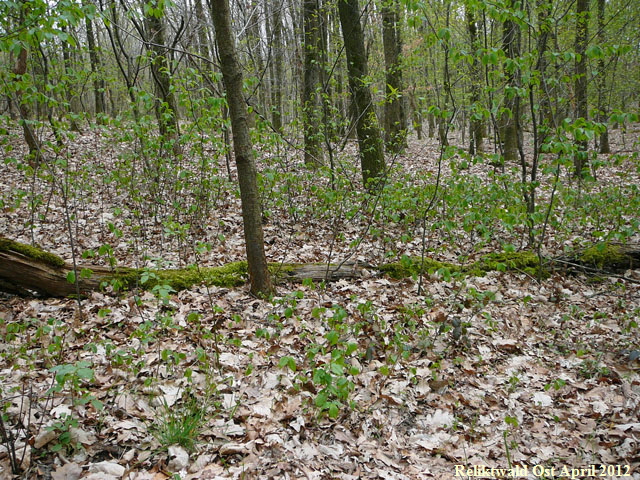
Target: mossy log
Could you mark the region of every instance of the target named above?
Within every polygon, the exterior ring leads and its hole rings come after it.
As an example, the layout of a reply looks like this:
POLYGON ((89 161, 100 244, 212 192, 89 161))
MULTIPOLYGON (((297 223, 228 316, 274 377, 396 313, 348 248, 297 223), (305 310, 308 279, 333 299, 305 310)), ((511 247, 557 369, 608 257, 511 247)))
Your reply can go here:
MULTIPOLYGON (((170 285, 175 291, 203 284, 229 288, 244 285, 247 280, 247 262, 233 262, 220 267, 204 268, 195 266, 190 268, 158 270, 125 268, 113 268, 91 265, 80 265, 75 269, 56 255, 37 248, 0 237, 0 291, 21 295, 36 295, 57 297, 88 293, 110 285, 119 288, 132 288, 139 287, 150 289, 157 285, 170 285)), ((539 258, 531 252, 508 253, 489 254, 468 266, 439 262, 426 257, 423 263, 419 258, 404 257, 402 261, 375 266, 350 263, 337 265, 317 264, 269 264, 270 271, 276 282, 290 281, 299 282, 308 279, 315 281, 359 278, 365 270, 374 271, 396 278, 415 276, 420 273, 446 275, 483 275, 490 270, 504 270, 519 271, 534 276, 540 272, 539 258)), ((562 266, 583 267, 589 271, 608 272, 638 267, 640 263, 640 246, 620 246, 607 245, 593 247, 578 252, 573 256, 559 258, 545 263, 546 269, 562 266)))
POLYGON ((568 255, 557 257, 549 261, 555 269, 561 268, 572 271, 583 271, 589 273, 613 273, 622 272, 626 270, 640 268, 640 245, 630 244, 602 243, 577 250, 568 255))
MULTIPOLYGON (((233 262, 223 266, 207 268, 195 267, 180 269, 155 270, 149 269, 117 268, 82 264, 74 268, 58 256, 44 250, 0 237, 0 291, 21 295, 39 295, 60 297, 86 293, 111 285, 120 288, 142 287, 148 290, 159 284, 166 284, 177 290, 188 288, 194 285, 203 284, 224 287, 236 287, 246 283, 248 276, 246 261, 233 262), (77 284, 68 280, 77 280, 77 284)), ((276 263, 268 265, 276 281, 295 281, 300 282, 306 279, 317 281, 359 277, 362 273, 362 267, 351 265, 301 264, 285 264, 276 263)))

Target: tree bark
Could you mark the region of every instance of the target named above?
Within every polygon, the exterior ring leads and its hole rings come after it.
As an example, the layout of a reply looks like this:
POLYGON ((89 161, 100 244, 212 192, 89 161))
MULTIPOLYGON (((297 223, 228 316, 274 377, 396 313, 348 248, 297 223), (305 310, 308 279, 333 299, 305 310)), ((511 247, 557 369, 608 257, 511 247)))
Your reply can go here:
POLYGON ((321 73, 321 55, 322 41, 321 43, 319 0, 303 0, 304 48, 304 75, 302 104, 303 108, 303 122, 305 151, 304 156, 305 164, 311 166, 319 166, 325 163, 321 146, 322 136, 321 124, 322 116, 319 93, 321 73))
MULTIPOLYGON (((606 69, 603 56, 600 56, 598 63, 598 77, 597 81, 598 95, 598 120, 603 126, 603 130, 600 135, 599 144, 600 144, 599 153, 603 154, 607 154, 611 153, 609 141, 609 134, 607 122, 607 111, 605 96, 606 98, 606 69)), ((601 47, 605 42, 605 0, 598 0, 598 10, 597 14, 598 26, 598 41, 601 47)))
MULTIPOLYGON (((470 69, 470 76, 473 83, 471 87, 471 97, 470 144, 469 151, 472 155, 484 151, 484 138, 486 134, 486 126, 484 120, 478 113, 474 111, 479 103, 481 98, 480 94, 481 90, 480 86, 483 85, 484 81, 482 74, 481 64, 478 60, 478 56, 474 55, 470 69)), ((480 47, 478 36, 477 25, 474 13, 469 5, 465 5, 465 13, 471 48, 472 53, 478 51, 480 47)))
POLYGON ((338 7, 346 54, 350 89, 356 116, 356 125, 363 182, 366 188, 374 190, 381 184, 380 180, 385 176, 385 168, 383 143, 369 87, 367 83, 368 70, 364 42, 364 35, 360 19, 360 12, 358 0, 339 0, 338 7))
POLYGON ((256 295, 268 296, 274 292, 264 250, 264 241, 262 225, 262 211, 257 182, 257 171, 254 159, 247 118, 247 110, 242 91, 243 85, 242 71, 237 55, 231 23, 228 0, 211 0, 212 12, 220 61, 232 126, 234 151, 236 159, 241 197, 244 233, 251 292, 256 295))
POLYGON ((89 53, 89 57, 93 82, 94 106, 95 113, 97 120, 101 123, 100 117, 106 113, 104 94, 105 84, 103 77, 102 79, 101 64, 98 54, 93 27, 93 23, 90 17, 86 15, 85 20, 85 24, 87 36, 87 41, 89 53))
MULTIPOLYGON (((588 41, 589 5, 589 0, 576 0, 576 29, 575 48, 576 54, 575 77, 575 86, 574 86, 576 102, 575 116, 576 120, 580 118, 588 121, 587 84, 587 60, 586 53, 588 41)), ((584 176, 584 168, 588 167, 588 141, 584 139, 580 139, 576 141, 577 151, 574 157, 574 172, 575 176, 584 176)))
POLYGON ((407 147, 406 134, 406 120, 403 102, 403 89, 402 72, 400 61, 402 46, 399 27, 399 6, 396 0, 386 0, 382 6, 383 45, 385 64, 386 99, 384 108, 385 141, 388 152, 397 153, 407 147))
MULTIPOLYGON (((20 117, 20 123, 22 127, 25 141, 29 149, 28 163, 32 166, 36 166, 40 164, 42 160, 42 154, 41 145, 35 134, 31 121, 31 113, 28 104, 24 101, 22 88, 18 87, 16 90, 16 100, 20 117)), ((23 44, 18 53, 15 66, 13 71, 14 77, 13 81, 19 85, 26 73, 27 67, 28 51, 27 46, 23 44)), ((20 3, 20 25, 24 24, 25 20, 29 13, 30 6, 28 2, 24 1, 20 3)))
POLYGON ((172 88, 172 82, 169 62, 167 56, 165 34, 165 29, 163 21, 164 10, 161 15, 156 12, 145 15, 145 21, 146 39, 148 48, 152 52, 151 71, 156 89, 156 115, 161 136, 166 140, 172 143, 172 148, 175 155, 179 155, 181 151, 179 140, 179 129, 177 103, 172 88))
MULTIPOLYGON (((502 112, 501 119, 500 139, 503 147, 503 156, 505 162, 515 162, 518 158, 518 145, 520 132, 518 130, 520 110, 520 99, 515 90, 519 82, 519 72, 518 68, 514 62, 505 62, 505 78, 506 76, 505 88, 504 111, 502 112)), ((503 23, 502 42, 503 40, 503 49, 508 60, 517 60, 520 54, 520 29, 516 22, 511 18, 507 18, 503 23)))
MULTIPOLYGON (((80 133, 81 129, 77 119, 80 115, 82 109, 80 104, 80 100, 76 91, 76 87, 74 79, 74 69, 72 64, 73 60, 68 41, 62 39, 61 44, 63 57, 63 61, 66 79, 66 83, 65 94, 68 105, 69 121, 69 128, 73 131, 80 133)), ((62 25, 61 30, 67 34, 67 28, 62 25)))
POLYGON ((267 22, 268 30, 270 26, 272 42, 271 41, 272 59, 270 72, 271 96, 271 118, 273 129, 278 132, 282 132, 283 123, 282 119, 283 115, 282 90, 283 84, 283 65, 282 61, 284 56, 282 29, 281 4, 280 0, 273 0, 270 4, 270 8, 265 4, 265 10, 270 9, 270 14, 271 22, 267 22))

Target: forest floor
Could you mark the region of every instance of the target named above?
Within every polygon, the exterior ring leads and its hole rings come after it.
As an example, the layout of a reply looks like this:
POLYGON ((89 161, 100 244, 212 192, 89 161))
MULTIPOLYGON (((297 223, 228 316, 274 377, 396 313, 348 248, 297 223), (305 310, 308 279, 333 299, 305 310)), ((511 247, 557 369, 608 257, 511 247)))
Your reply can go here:
MULTIPOLYGON (((248 289, 196 286, 188 290, 114 291, 111 287, 82 299, 0 297, 0 398, 3 408, 0 478, 12 478, 10 460, 17 460, 25 478, 157 479, 174 478, 409 479, 523 476, 530 478, 640 478, 640 270, 597 276, 568 272, 537 278, 523 272, 492 271, 481 277, 458 277, 435 271, 421 278, 393 279, 371 271, 359 278, 334 282, 279 285, 277 296, 266 301, 250 296, 248 289)), ((0 233, 13 240, 36 244, 72 262, 74 253, 95 257, 78 261, 141 267, 216 266, 245 258, 239 201, 221 156, 218 173, 186 162, 150 180, 123 152, 131 154, 104 129, 79 134, 35 176, 16 159, 22 154, 19 136, 9 137, 0 167, 0 233)), ((508 201, 496 205, 500 187, 493 168, 484 163, 444 164, 436 191, 439 151, 435 140, 413 140, 406 152, 393 160, 395 167, 388 195, 378 200, 357 193, 357 176, 348 169, 338 175, 356 194, 337 194, 327 187, 328 177, 306 172, 287 151, 262 154, 266 252, 270 262, 409 262, 425 248, 428 255, 442 261, 471 262, 484 253, 526 247, 527 231, 510 220, 508 201), (486 219, 493 207, 506 213, 501 222, 486 219), (426 210, 434 191, 434 208, 426 210), (469 190, 455 192, 463 182, 469 190)), ((638 184, 637 132, 613 139, 614 161, 605 160, 589 190, 590 199, 605 198, 599 205, 562 196, 539 248, 544 255, 558 256, 571 246, 595 241, 607 232, 631 228, 635 219, 623 210, 625 202, 637 201, 624 188, 638 184), (609 192, 624 193, 607 201, 609 192)), ((549 201, 551 174, 545 174, 539 202, 549 201)), ((354 163, 353 145, 339 156, 354 163)), ((637 230, 624 239, 638 243, 637 230)))

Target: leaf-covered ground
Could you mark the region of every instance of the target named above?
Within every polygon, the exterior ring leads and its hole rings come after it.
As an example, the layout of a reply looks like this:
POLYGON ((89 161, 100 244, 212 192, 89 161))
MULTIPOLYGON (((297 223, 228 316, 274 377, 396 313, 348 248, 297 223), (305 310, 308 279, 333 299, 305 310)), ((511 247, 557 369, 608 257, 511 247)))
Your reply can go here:
MULTIPOLYGON (((0 395, 3 406, 0 478, 11 478, 11 459, 17 460, 25 478, 100 479, 224 478, 391 479, 452 478, 488 469, 517 467, 531 478, 640 476, 640 339, 640 270, 610 276, 555 273, 541 280, 524 273, 494 271, 483 277, 458 278, 432 272, 424 277, 395 280, 372 273, 350 281, 281 285, 274 300, 250 297, 247 288, 196 287, 176 293, 167 290, 115 292, 110 287, 83 300, 0 297, 0 395)), ((224 160, 205 143, 197 160, 209 156, 215 164, 184 162, 151 175, 128 147, 104 130, 79 135, 35 175, 19 163, 21 144, 16 131, 0 167, 2 208, 0 231, 11 239, 40 245, 72 262, 72 250, 94 257, 77 261, 135 266, 219 265, 244 258, 239 203, 234 184, 227 181, 224 160)), ((470 263, 481 253, 525 246, 527 239, 504 178, 518 179, 508 168, 503 179, 486 163, 445 160, 439 188, 435 189, 439 150, 434 140, 412 141, 407 153, 393 160, 395 169, 386 194, 378 198, 357 193, 357 173, 345 166, 355 159, 351 150, 342 153, 334 192, 329 175, 305 171, 283 147, 261 153, 267 254, 270 261, 303 262, 352 261, 371 264, 419 256, 424 245, 428 255, 441 260, 470 263)), ((586 198, 561 188, 540 250, 549 256, 627 228, 626 241, 637 242, 637 218, 624 207, 637 202, 638 161, 623 155, 604 162, 586 198)), ((549 199, 551 173, 546 173, 540 195, 542 206, 549 199)), ((613 144, 619 153, 633 145, 633 134, 613 144)), ((500 471, 484 472, 488 478, 500 477, 500 471)))

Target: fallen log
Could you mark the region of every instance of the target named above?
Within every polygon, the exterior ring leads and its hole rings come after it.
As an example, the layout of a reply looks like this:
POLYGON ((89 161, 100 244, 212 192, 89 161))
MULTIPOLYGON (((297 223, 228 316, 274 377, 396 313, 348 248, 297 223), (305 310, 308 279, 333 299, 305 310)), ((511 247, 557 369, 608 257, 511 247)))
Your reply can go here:
MULTIPOLYGON (((248 276, 246 262, 233 262, 223 266, 207 268, 195 266, 182 269, 155 270, 151 269, 116 268, 83 264, 75 268, 56 255, 31 246, 0 237, 0 291, 25 296, 35 295, 61 297, 88 293, 111 285, 115 290, 137 288, 151 289, 157 285, 168 285, 176 291, 202 284, 224 287, 240 286, 246 283, 248 276)), ((310 278, 314 282, 359 278, 368 270, 398 278, 416 276, 420 273, 446 275, 482 275, 491 270, 521 271, 534 276, 541 270, 538 257, 530 252, 488 254, 472 264, 464 266, 445 263, 428 258, 404 258, 403 261, 375 266, 354 263, 332 264, 287 264, 275 263, 268 265, 276 282, 292 281, 298 283, 310 278)), ((579 267, 591 273, 604 273, 636 268, 640 265, 640 246, 608 246, 595 246, 580 252, 572 257, 561 257, 543 263, 545 269, 573 268, 579 267)))
MULTIPOLYGON (((179 290, 200 284, 228 287, 241 286, 248 280, 247 262, 233 262, 224 266, 207 268, 195 267, 179 269, 154 270, 150 269, 116 268, 83 264, 75 268, 56 255, 31 246, 0 237, 0 291, 25 296, 32 295, 60 297, 86 293, 111 285, 117 289, 140 287, 150 289, 159 284, 167 284, 175 290, 179 290)), ((285 264, 275 263, 268 266, 278 282, 287 280, 299 282, 308 279, 315 281, 326 280, 330 281, 342 278, 356 278, 362 275, 363 268, 357 265, 297 264, 285 264)))

